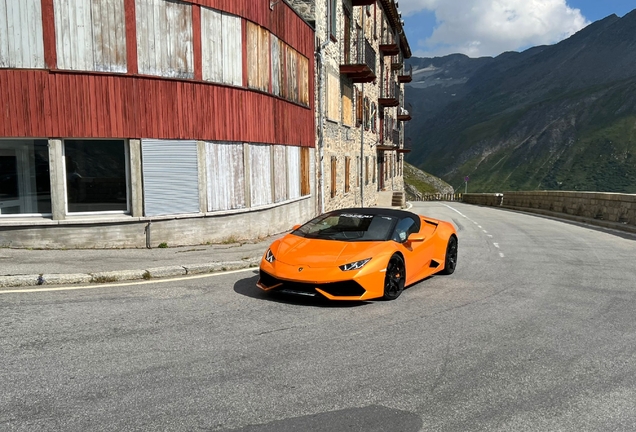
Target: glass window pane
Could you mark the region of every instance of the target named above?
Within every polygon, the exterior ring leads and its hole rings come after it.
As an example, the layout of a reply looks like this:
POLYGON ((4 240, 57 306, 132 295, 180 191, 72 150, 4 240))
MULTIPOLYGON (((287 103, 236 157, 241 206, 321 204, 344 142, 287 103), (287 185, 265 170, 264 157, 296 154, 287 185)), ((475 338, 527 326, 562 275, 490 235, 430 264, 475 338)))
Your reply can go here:
POLYGON ((68 212, 127 211, 126 158, 124 140, 64 140, 67 189, 68 212))
POLYGON ((48 145, 47 140, 0 140, 0 215, 51 214, 51 209, 49 164, 48 145))

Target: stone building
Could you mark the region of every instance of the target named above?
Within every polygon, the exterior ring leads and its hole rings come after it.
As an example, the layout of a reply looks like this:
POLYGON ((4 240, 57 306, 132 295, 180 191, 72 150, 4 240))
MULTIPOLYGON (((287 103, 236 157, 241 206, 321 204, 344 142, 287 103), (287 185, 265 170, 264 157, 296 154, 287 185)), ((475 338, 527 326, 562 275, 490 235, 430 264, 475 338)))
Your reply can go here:
POLYGON ((403 154, 409 150, 404 147, 404 124, 411 118, 404 108, 404 83, 411 81, 411 74, 405 71, 403 63, 411 54, 396 0, 288 0, 289 4, 309 23, 316 28, 316 49, 315 88, 317 136, 316 146, 318 185, 317 197, 319 210, 324 211, 350 206, 372 206, 378 204, 379 196, 393 191, 403 195, 403 154))

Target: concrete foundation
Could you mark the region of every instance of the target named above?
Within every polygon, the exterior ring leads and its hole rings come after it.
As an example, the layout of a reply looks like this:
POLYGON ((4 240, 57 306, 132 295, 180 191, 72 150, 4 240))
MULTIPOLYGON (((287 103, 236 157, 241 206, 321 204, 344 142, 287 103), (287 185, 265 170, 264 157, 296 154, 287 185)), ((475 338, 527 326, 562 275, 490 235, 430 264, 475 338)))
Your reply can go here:
POLYGON ((150 247, 154 248, 163 243, 171 246, 178 246, 230 242, 261 238, 290 230, 293 225, 306 222, 315 215, 314 199, 311 195, 292 202, 230 214, 215 214, 187 215, 151 218, 138 218, 123 215, 112 217, 71 217, 58 221, 49 219, 29 220, 23 219, 4 222, 0 233, 0 247, 59 249, 141 248, 150 247))

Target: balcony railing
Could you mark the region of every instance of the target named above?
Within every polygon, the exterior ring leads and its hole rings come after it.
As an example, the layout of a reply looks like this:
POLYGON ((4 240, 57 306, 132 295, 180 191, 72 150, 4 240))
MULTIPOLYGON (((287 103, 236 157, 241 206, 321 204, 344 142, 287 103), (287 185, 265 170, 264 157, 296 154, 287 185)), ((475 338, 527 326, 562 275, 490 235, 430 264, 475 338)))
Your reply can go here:
POLYGON ((404 61, 403 56, 401 53, 398 54, 391 57, 391 69, 395 71, 402 70, 404 61))
POLYGON ((378 104, 383 107, 395 107, 399 105, 400 92, 400 84, 393 82, 388 83, 381 87, 381 92, 378 104))
POLYGON ((400 54, 400 48, 398 42, 398 38, 391 32, 386 31, 382 36, 379 46, 379 48, 383 55, 388 55, 392 56, 400 54))
POLYGON ((412 80, 412 64, 411 66, 410 64, 408 69, 403 65, 402 69, 398 72, 398 82, 403 83, 410 83, 412 80))
POLYGON ((355 82, 359 83, 364 82, 373 82, 376 78, 376 53, 371 44, 366 38, 361 37, 355 40, 348 46, 343 46, 343 59, 340 68, 340 72, 347 76, 355 82))

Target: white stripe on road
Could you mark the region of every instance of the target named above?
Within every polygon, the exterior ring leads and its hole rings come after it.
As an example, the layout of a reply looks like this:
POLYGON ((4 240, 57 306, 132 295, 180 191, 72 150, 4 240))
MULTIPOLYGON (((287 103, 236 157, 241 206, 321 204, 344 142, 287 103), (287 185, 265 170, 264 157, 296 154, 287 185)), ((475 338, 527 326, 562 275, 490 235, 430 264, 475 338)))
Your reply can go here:
POLYGON ((55 291, 85 290, 89 289, 106 288, 118 287, 135 285, 139 285, 163 283, 182 281, 184 280, 199 279, 211 277, 238 273, 242 272, 258 270, 258 267, 252 267, 250 268, 227 271, 188 276, 178 278, 158 279, 143 281, 133 281, 109 284, 96 284, 81 286, 71 286, 44 288, 24 289, 4 290, 0 289, 0 294, 19 293, 50 292, 55 291))
POLYGON ((445 206, 459 214, 464 217, 467 218, 467 216, 466 216, 462 213, 456 209, 446 204, 442 204, 445 206))
POLYGON ((501 251, 499 254, 501 258, 504 258, 504 255, 501 251))

